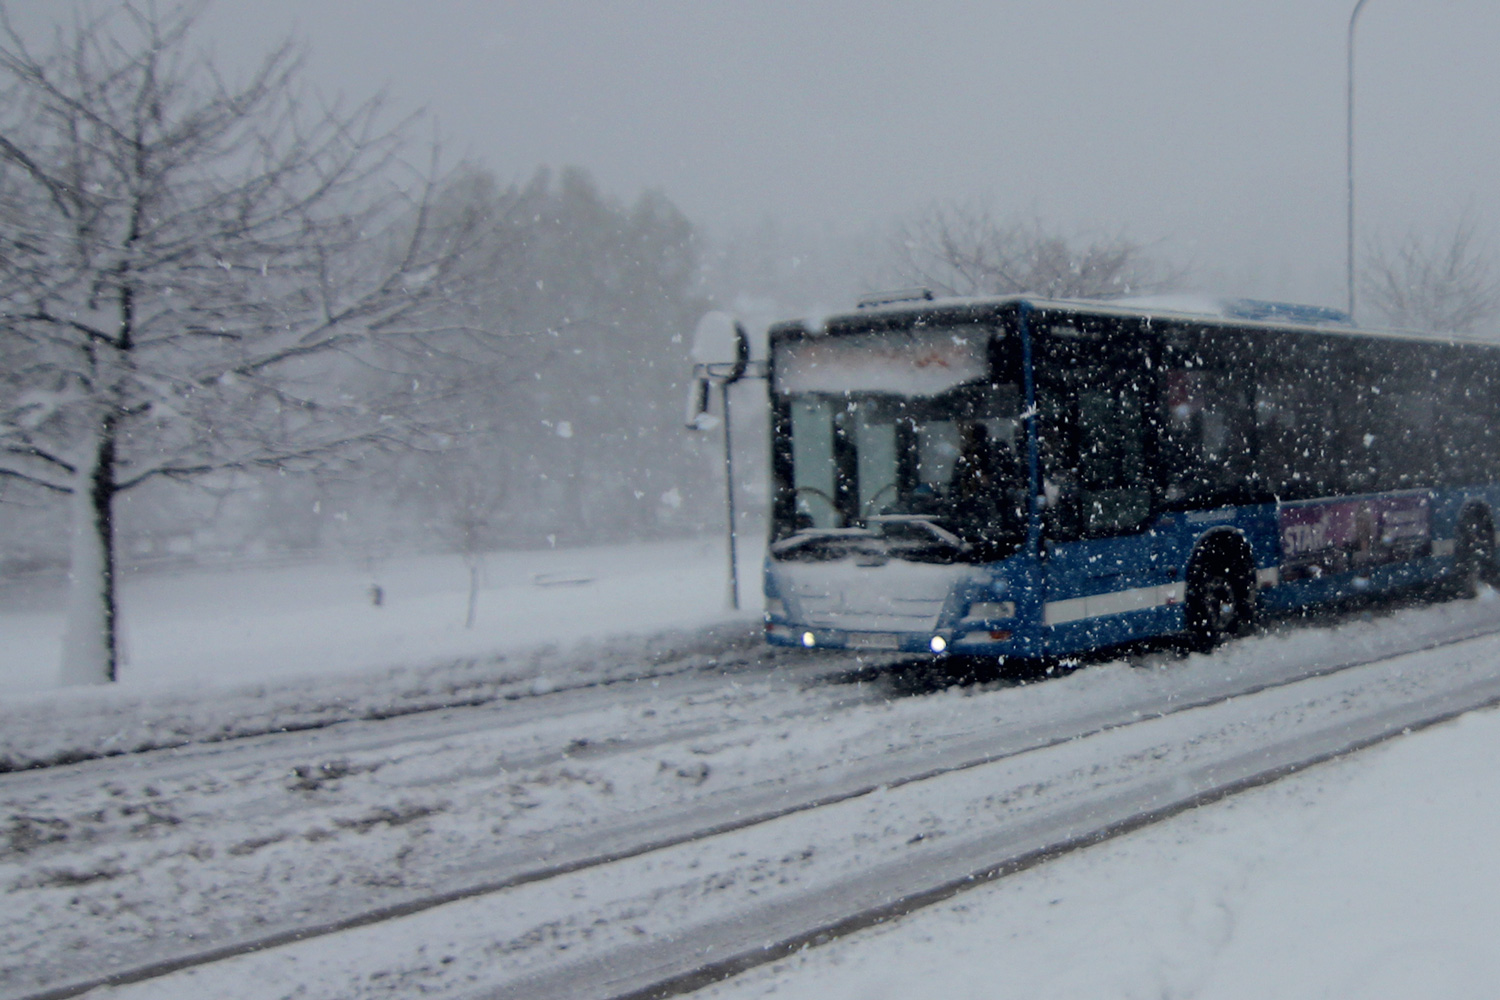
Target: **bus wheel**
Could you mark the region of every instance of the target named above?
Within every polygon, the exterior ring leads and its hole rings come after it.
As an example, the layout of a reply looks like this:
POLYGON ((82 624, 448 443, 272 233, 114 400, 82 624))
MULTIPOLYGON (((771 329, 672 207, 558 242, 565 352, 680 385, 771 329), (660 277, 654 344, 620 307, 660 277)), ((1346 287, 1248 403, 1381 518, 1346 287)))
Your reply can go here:
POLYGON ((1455 552, 1454 575, 1453 579, 1458 596, 1465 598, 1477 597, 1483 585, 1494 580, 1496 573, 1494 532, 1483 514, 1473 514, 1465 517, 1460 529, 1455 552))
POLYGON ((1186 619, 1188 644, 1193 651, 1206 652, 1231 636, 1241 634, 1247 630, 1254 618, 1254 599, 1248 571, 1234 567, 1228 560, 1211 556, 1195 562, 1187 574, 1186 619))

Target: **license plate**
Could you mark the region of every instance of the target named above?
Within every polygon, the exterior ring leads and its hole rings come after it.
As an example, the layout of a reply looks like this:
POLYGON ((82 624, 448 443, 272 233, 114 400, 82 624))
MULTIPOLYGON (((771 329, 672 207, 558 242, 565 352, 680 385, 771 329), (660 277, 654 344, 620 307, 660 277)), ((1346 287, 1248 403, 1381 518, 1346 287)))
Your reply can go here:
POLYGON ((847 637, 847 646, 851 648, 894 649, 900 649, 900 640, 898 635, 886 633, 849 633, 847 637))

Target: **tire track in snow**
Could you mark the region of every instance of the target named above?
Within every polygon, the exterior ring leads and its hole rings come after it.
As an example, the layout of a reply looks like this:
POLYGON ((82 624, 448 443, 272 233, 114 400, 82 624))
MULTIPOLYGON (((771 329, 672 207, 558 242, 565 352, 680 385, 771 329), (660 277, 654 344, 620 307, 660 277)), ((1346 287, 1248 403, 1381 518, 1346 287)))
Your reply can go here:
MULTIPOLYGON (((192 717, 202 707, 189 700, 169 700, 159 706, 147 695, 138 704, 130 701, 131 691, 105 692, 120 695, 120 705, 104 701, 82 710, 135 726, 138 715, 158 715, 155 728, 174 735, 164 738, 148 729, 128 738, 109 725, 99 732, 82 731, 39 753, 23 751, 16 746, 19 725, 0 749, 0 783, 9 775, 209 746, 231 746, 243 741, 317 732, 354 722, 381 722, 606 688, 634 682, 670 679, 716 669, 723 660, 756 661, 751 671, 768 671, 759 626, 748 628, 715 626, 684 635, 673 634, 657 640, 632 640, 559 654, 549 649, 504 656, 484 667, 495 674, 461 678, 462 692, 442 678, 476 664, 468 659, 390 676, 375 673, 332 680, 314 679, 307 688, 293 690, 298 701, 316 706, 309 710, 265 703, 256 686, 217 692, 206 718, 192 717), (623 669, 600 668, 598 660, 626 660, 623 669), (548 675, 582 674, 579 680, 555 682, 548 675), (653 641, 667 646, 664 652, 652 652, 653 641), (130 741, 123 745, 100 745, 123 739, 130 741)), ((796 658, 798 650, 770 652, 772 663, 796 658)))
POLYGON ((364 752, 411 741, 456 736, 492 727, 496 720, 486 712, 500 706, 534 707, 535 715, 554 715, 558 703, 600 692, 612 698, 636 685, 666 682, 690 682, 700 677, 705 690, 726 681, 781 677, 791 684, 813 684, 827 677, 867 667, 872 661, 869 655, 828 656, 815 663, 780 661, 798 659, 799 650, 771 656, 765 663, 760 646, 745 652, 737 639, 717 652, 704 652, 669 661, 657 667, 548 686, 545 691, 534 690, 532 678, 519 679, 482 696, 359 711, 286 726, 263 724, 127 750, 90 750, 80 746, 29 765, 10 767, 0 755, 0 796, 13 787, 25 788, 27 781, 54 782, 63 774, 91 771, 104 774, 111 766, 133 773, 157 760, 230 759, 241 753, 258 754, 265 747, 294 740, 318 740, 321 734, 336 733, 331 744, 310 749, 319 753, 364 752), (745 653, 740 663, 734 653, 745 653))
MULTIPOLYGON (((906 916, 992 882, 1234 796, 1407 735, 1451 721, 1467 713, 1500 707, 1500 683, 1485 683, 1478 698, 1444 706, 1435 713, 1402 718, 1368 734, 1157 806, 1137 811, 1088 831, 1035 846, 929 887, 737 953, 729 957, 692 967, 620 992, 599 993, 599 1000, 660 1000, 692 993, 734 976, 793 955, 806 948, 821 945, 906 916)), ((518 990, 508 987, 480 994, 488 1000, 509 1000, 523 996, 536 1000, 545 1000, 548 994, 531 981, 518 990)))
MULTIPOLYGON (((1112 719, 1091 719, 1089 727, 1034 735, 1018 744, 938 766, 905 771, 825 794, 807 796, 778 808, 744 812, 730 820, 667 831, 646 829, 625 846, 530 868, 327 922, 292 928, 32 994, 26 1000, 45 1000, 74 996, 99 986, 133 983, 290 943, 366 927, 463 900, 472 899, 723 836, 788 817, 827 808, 883 790, 897 789, 1175 715, 1332 675, 1402 655, 1454 646, 1500 632, 1494 626, 1470 626, 1399 649, 1311 664, 1287 676, 1158 706, 1154 712, 1142 712, 1138 706, 1112 719)), ((1463 708, 1416 720, 1374 735, 1156 809, 1136 813, 1101 829, 1034 847, 1004 862, 904 897, 888 906, 871 908, 780 939, 762 948, 656 980, 622 996, 668 995, 774 958, 825 936, 847 933, 944 898, 977 881, 993 879, 1067 851, 1155 822, 1205 801, 1213 800, 1391 737, 1406 728, 1434 724, 1468 708, 1463 708)))

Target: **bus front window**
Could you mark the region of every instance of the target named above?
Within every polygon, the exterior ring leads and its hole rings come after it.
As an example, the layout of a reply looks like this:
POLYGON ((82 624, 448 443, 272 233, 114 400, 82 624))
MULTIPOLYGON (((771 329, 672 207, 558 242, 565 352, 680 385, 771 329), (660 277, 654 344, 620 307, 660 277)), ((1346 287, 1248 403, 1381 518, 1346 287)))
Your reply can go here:
POLYGON ((782 540, 799 532, 880 538, 906 556, 995 558, 997 548, 1013 548, 1024 534, 1025 482, 1018 387, 995 384, 963 387, 930 399, 904 398, 889 394, 798 394, 788 399, 790 440, 784 447, 791 457, 790 502, 781 504, 775 535, 782 540))

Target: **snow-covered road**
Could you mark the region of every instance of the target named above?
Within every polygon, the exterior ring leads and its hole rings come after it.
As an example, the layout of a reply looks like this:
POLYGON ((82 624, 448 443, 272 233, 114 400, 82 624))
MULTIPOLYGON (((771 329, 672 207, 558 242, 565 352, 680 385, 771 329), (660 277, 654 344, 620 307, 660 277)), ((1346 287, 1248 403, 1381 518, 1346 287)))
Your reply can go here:
POLYGON ((1492 697, 1500 667, 1500 638, 1461 639, 1495 627, 1496 604, 1475 600, 1326 628, 1287 627, 1207 657, 1151 657, 1135 669, 1105 664, 1047 684, 898 698, 889 682, 809 683, 847 661, 768 661, 700 652, 657 678, 436 713, 0 776, 9 824, 0 869, 8 893, 0 931, 6 997, 310 925, 328 931, 381 907, 423 911, 123 988, 122 995, 279 996, 300 982, 316 997, 407 993, 600 996, 690 970, 754 944, 795 941, 803 934, 1141 814, 1170 809, 1209 790, 1323 755, 1348 742, 1492 697))
POLYGON ((1477 712, 1201 808, 968 891, 913 914, 786 957, 693 994, 694 1000, 899 1000, 912 997, 976 1000, 1079 998, 1230 1000, 1408 1000, 1415 997, 1478 1000, 1494 997, 1500 973, 1500 855, 1494 850, 1494 831, 1500 824, 1500 786, 1494 763, 1500 753, 1500 711, 1477 712))

